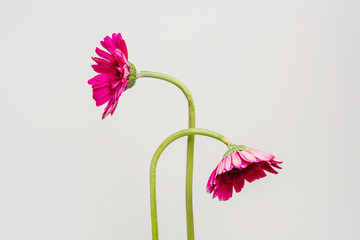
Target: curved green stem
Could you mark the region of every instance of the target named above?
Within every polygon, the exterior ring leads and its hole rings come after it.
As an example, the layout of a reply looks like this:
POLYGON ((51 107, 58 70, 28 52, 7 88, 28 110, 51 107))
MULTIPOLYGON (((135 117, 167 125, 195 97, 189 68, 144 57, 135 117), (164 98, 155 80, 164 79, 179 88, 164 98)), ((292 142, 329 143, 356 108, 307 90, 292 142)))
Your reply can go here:
POLYGON ((158 160, 161 154, 168 145, 177 139, 186 136, 202 135, 214 138, 221 141, 229 147, 232 145, 230 141, 221 135, 215 132, 208 130, 204 129, 190 128, 192 129, 187 129, 179 131, 173 134, 163 141, 156 151, 152 159, 150 169, 150 187, 151 209, 152 231, 152 240, 158 240, 158 229, 157 216, 156 195, 156 168, 158 160))
MULTIPOLYGON (((187 156, 186 179, 186 207, 187 229, 187 234, 188 240, 194 240, 194 229, 193 210, 192 193, 193 171, 193 166, 194 144, 194 135, 189 135, 187 145, 187 156)), ((156 78, 167 81, 175 85, 180 88, 188 100, 189 116, 188 128, 195 128, 195 107, 193 98, 188 88, 180 81, 176 78, 172 76, 163 73, 159 73, 150 71, 142 71, 137 74, 137 78, 144 77, 156 78)))

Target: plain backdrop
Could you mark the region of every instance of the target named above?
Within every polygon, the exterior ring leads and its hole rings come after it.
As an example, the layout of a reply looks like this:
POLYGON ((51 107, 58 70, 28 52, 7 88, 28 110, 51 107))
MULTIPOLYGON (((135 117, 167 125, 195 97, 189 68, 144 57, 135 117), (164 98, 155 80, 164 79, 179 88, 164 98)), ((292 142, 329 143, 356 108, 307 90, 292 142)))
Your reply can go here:
MULTIPOLYGON (((84 240, 151 239, 148 172, 151 158, 157 147, 168 135, 187 127, 187 101, 175 86, 160 80, 144 78, 138 80, 135 86, 122 95, 114 116, 101 120, 104 107, 96 107, 87 80, 96 75, 91 67, 94 51, 104 37, 120 31, 128 45, 129 59, 140 70, 160 71, 177 77, 189 87, 195 99, 198 126, 219 132, 237 144, 244 144, 272 154, 284 161, 281 172, 246 185, 243 191, 224 203, 214 199, 205 190, 207 180, 226 150, 226 146, 216 140, 200 136, 196 136, 194 175, 194 210, 196 239, 298 240, 307 239, 360 239, 359 147, 360 141, 360 33, 359 0, 322 0, 184 1, 69 1, 1 0, 0 5, 0 116, 0 240, 84 240)), ((159 234, 161 239, 186 240, 185 194, 186 137, 171 144, 161 156, 158 166, 158 200, 159 234)))

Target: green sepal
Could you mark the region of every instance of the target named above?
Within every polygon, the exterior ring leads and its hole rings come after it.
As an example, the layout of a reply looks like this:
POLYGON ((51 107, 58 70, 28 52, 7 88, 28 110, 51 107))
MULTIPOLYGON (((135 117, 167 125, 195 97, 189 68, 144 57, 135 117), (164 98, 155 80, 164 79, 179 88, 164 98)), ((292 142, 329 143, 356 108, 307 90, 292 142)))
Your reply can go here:
POLYGON ((235 152, 242 151, 248 149, 252 149, 244 145, 234 145, 236 144, 230 146, 228 151, 224 154, 223 158, 235 152))
POLYGON ((129 81, 126 86, 125 89, 125 90, 129 89, 135 85, 137 77, 137 72, 135 67, 130 61, 129 63, 129 69, 130 73, 129 77, 129 81))

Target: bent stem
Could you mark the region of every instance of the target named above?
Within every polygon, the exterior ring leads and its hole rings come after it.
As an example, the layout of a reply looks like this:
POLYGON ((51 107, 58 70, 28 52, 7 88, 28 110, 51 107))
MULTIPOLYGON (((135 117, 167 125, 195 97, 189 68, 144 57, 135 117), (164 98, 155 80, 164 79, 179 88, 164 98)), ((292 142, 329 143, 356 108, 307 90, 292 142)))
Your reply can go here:
MULTIPOLYGON (((193 210, 192 193, 193 171, 193 166, 194 144, 194 135, 188 135, 187 148, 187 156, 186 179, 186 207, 187 229, 187 234, 188 240, 194 240, 194 229, 193 210)), ((175 85, 181 89, 188 101, 189 117, 188 128, 195 128, 195 107, 193 98, 188 88, 180 81, 176 78, 172 76, 163 73, 159 73, 150 71, 142 71, 137 74, 137 78, 146 77, 161 79, 171 83, 175 85)))
POLYGON ((225 144, 230 148, 232 144, 228 139, 217 133, 209 130, 204 129, 190 128, 192 129, 187 129, 179 131, 173 134, 163 141, 156 151, 152 159, 150 169, 150 198, 151 210, 152 232, 152 240, 158 240, 158 228, 157 215, 156 192, 156 168, 158 160, 161 154, 168 145, 177 139, 186 136, 202 135, 214 138, 221 141, 225 144))

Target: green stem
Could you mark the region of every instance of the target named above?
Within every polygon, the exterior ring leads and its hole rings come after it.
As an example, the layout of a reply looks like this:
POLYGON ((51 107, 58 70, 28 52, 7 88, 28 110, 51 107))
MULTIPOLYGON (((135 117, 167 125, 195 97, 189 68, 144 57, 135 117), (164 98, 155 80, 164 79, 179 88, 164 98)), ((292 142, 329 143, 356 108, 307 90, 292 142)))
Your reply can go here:
POLYGON ((152 232, 152 240, 158 240, 158 229, 157 216, 156 193, 156 168, 158 160, 161 154, 168 145, 177 139, 186 136, 202 135, 214 138, 221 141, 229 147, 232 145, 230 141, 221 135, 215 132, 208 130, 204 129, 190 128, 192 129, 187 129, 179 131, 173 134, 163 141, 156 151, 152 159, 150 169, 150 188, 151 210, 152 232))
MULTIPOLYGON (((194 135, 189 135, 187 143, 187 156, 186 179, 186 207, 187 229, 187 234, 188 240, 194 240, 194 231, 193 208, 192 194, 193 172, 193 166, 194 144, 194 135)), ((189 117, 188 128, 195 128, 195 107, 193 98, 188 88, 180 81, 176 78, 172 76, 166 74, 149 71, 142 71, 137 74, 137 78, 144 77, 156 78, 167 81, 175 85, 180 88, 186 97, 188 101, 189 117)))

